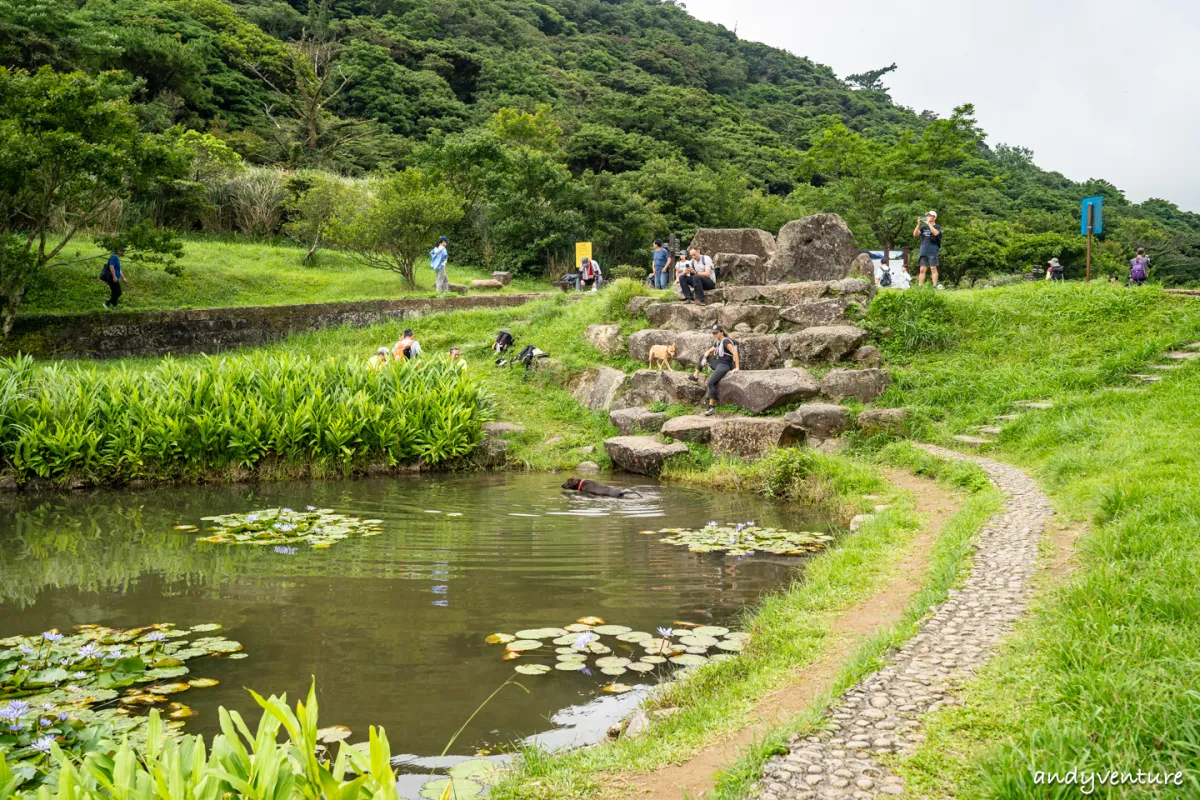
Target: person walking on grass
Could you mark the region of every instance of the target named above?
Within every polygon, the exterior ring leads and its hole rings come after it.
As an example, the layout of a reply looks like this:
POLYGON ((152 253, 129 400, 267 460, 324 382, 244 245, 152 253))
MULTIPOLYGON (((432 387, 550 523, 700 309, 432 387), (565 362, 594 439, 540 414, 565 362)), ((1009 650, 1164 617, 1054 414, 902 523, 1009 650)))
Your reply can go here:
POLYGON ((939 254, 942 238, 942 230, 937 224, 937 213, 931 210, 923 217, 919 218, 913 233, 913 237, 920 237, 920 244, 918 258, 919 271, 918 286, 924 285, 927 268, 931 270, 931 287, 939 288, 938 272, 939 262, 939 254))
POLYGON ((669 270, 671 263, 671 255, 669 251, 664 245, 661 239, 655 239, 653 243, 652 265, 653 269, 653 284, 655 289, 666 289, 669 281, 669 270))
POLYGON ((446 272, 446 263, 448 259, 447 247, 449 239, 445 236, 441 236, 435 248, 430 251, 431 266, 436 274, 436 284, 435 288, 438 295, 449 293, 450 286, 446 272))
POLYGON ((706 304, 705 292, 715 289, 715 271, 712 259, 708 256, 703 254, 699 248, 692 247, 689 252, 690 257, 688 261, 681 265, 679 269, 679 282, 685 304, 696 302, 702 305, 706 304))
POLYGON ((98 277, 108 285, 110 290, 110 298, 103 303, 103 308, 107 310, 116 309, 120 298, 123 292, 121 283, 129 284, 122 271, 121 258, 125 253, 125 247, 118 246, 110 256, 98 277))
POLYGON ((714 340, 714 346, 708 349, 699 361, 695 370, 689 379, 694 382, 698 382, 704 365, 710 365, 712 372, 707 382, 708 407, 703 414, 711 417, 715 412, 715 407, 718 397, 718 386, 728 373, 740 371, 739 345, 735 341, 727 336, 722 326, 714 325, 711 330, 714 340))

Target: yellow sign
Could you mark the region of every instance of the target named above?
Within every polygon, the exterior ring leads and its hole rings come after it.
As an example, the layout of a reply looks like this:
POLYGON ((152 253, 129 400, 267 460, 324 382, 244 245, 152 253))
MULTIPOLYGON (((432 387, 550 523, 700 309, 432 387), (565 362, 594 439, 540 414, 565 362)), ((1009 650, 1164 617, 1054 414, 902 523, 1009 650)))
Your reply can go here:
POLYGON ((577 265, 581 263, 584 258, 592 258, 592 242, 576 242, 576 249, 575 264, 577 265))

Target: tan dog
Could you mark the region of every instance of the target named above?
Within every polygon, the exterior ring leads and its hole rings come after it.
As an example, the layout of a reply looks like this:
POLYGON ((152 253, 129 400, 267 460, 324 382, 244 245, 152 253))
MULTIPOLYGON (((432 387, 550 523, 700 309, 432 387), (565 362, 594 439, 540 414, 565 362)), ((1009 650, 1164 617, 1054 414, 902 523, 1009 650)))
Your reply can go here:
POLYGON ((650 369, 655 369, 657 365, 665 366, 669 371, 673 371, 670 362, 674 357, 676 352, 676 348, 674 344, 668 345, 656 345, 650 348, 649 352, 648 365, 650 369))

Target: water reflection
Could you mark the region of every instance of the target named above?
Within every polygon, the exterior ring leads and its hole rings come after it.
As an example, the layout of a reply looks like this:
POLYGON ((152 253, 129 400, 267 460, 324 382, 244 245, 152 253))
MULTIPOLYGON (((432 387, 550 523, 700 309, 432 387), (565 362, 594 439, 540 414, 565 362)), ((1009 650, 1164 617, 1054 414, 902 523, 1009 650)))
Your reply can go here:
MULTIPOLYGON (((676 487, 640 486, 643 497, 628 502, 561 492, 561 475, 482 475, 254 486, 197 487, 25 498, 10 501, 0 518, 0 636, 84 623, 135 626, 163 620, 185 625, 220 621, 228 636, 244 643, 249 659, 199 661, 196 674, 221 680, 220 686, 183 699, 201 713, 189 723, 189 731, 216 732, 215 706, 221 703, 258 718, 245 687, 297 697, 317 677, 324 724, 345 724, 361 736, 370 724, 385 725, 395 753, 436 754, 480 703, 514 672, 482 638, 491 632, 563 625, 587 613, 643 631, 681 619, 727 625, 762 593, 789 579, 796 559, 700 557, 636 532, 645 527, 698 527, 712 520, 754 520, 785 527, 814 527, 814 522, 747 496, 710 494, 676 487), (290 555, 267 549, 198 544, 195 535, 170 530, 175 523, 199 523, 201 516, 307 504, 384 521, 385 534, 315 551, 302 546, 290 555)), ((531 693, 506 690, 474 719, 452 752, 462 754, 535 735, 548 744, 592 736, 609 709, 630 701, 597 695, 605 676, 556 672, 522 679, 531 693)), ((646 682, 629 672, 624 682, 646 682)))

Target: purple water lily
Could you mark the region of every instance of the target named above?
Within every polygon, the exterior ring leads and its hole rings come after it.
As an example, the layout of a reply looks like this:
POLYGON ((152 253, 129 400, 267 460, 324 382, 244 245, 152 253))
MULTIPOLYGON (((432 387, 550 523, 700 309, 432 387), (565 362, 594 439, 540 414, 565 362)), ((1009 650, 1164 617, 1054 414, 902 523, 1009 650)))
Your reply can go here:
POLYGON ((293 513, 292 509, 288 508, 283 508, 281 513, 289 514, 293 513))
POLYGON ((39 727, 49 727, 52 723, 51 719, 45 718, 40 718, 38 722, 39 727))
POLYGON ((311 511, 315 511, 316 507, 312 505, 307 505, 305 510, 311 511))
POLYGON ((83 671, 78 671, 73 673, 71 677, 75 680, 82 680, 88 677, 88 673, 83 671))
POLYGON ((51 736, 44 736, 31 744, 31 748, 39 752, 45 753, 49 753, 55 742, 55 737, 51 736))
POLYGON ((250 513, 245 518, 246 522, 252 523, 258 520, 258 514, 250 513))
POLYGON ((107 657, 110 658, 117 659, 121 657, 122 652, 120 646, 115 646, 111 648, 107 657))
POLYGON ((70 715, 66 712, 60 712, 57 716, 57 720, 60 722, 66 722, 70 715))
POLYGON ((585 675, 591 677, 594 673, 585 665, 580 671, 585 675))
POLYGON ((22 723, 14 722, 9 725, 9 730, 12 732, 19 732, 25 729, 25 727, 22 723))
POLYGON ((658 627, 657 630, 658 634, 664 639, 668 639, 673 638, 674 632, 671 628, 663 627, 658 627))
POLYGON ((94 658, 99 655, 100 649, 96 644, 89 642, 80 648, 77 653, 78 656, 84 659, 89 659, 94 658))
POLYGON ((164 641, 168 638, 166 634, 160 631, 156 631, 148 634, 147 633, 146 640, 152 642, 160 642, 164 641))
POLYGON ((29 705, 26 701, 10 701, 8 705, 0 709, 0 720, 6 720, 13 723, 29 710, 29 705))
POLYGON ((63 638, 63 634, 59 633, 55 631, 47 631, 42 634, 42 638, 46 641, 51 642, 55 642, 63 638))
POLYGON ((585 649, 594 639, 599 638, 598 635, 593 632, 587 631, 579 634, 573 643, 573 646, 578 649, 585 649))
POLYGON ((20 653, 26 656, 32 655, 36 652, 35 649, 27 645, 21 645, 18 649, 20 653))

